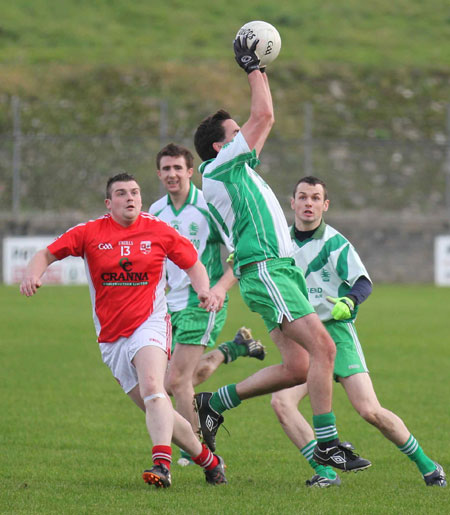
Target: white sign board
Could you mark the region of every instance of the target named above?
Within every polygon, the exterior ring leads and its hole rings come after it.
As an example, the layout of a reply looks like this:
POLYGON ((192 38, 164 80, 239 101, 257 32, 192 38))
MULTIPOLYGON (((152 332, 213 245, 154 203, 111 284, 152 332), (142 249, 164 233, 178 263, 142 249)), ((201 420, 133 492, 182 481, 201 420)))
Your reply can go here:
POLYGON ((435 247, 434 258, 435 264, 434 268, 435 276, 435 284, 439 286, 450 286, 450 235, 437 236, 435 239, 435 247))
MULTIPOLYGON (((4 283, 9 284, 21 283, 27 265, 33 255, 39 250, 44 248, 55 240, 55 236, 42 236, 30 237, 25 236, 21 237, 7 237, 3 239, 3 277, 4 283)), ((43 277, 43 283, 50 284, 87 284, 83 258, 70 256, 62 260, 52 263, 43 277)))

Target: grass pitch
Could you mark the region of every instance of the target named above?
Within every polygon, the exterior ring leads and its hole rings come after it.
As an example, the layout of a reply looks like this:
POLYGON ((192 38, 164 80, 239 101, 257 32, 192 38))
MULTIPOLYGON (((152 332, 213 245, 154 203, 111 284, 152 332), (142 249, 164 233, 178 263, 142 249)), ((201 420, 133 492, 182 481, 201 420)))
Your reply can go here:
MULTIPOLYGON (((151 462, 151 445, 146 432, 143 415, 121 391, 102 362, 95 340, 88 292, 86 287, 43 287, 33 299, 21 298, 17 287, 1 286, 0 291, 0 355, 2 366, 0 377, 0 513, 125 513, 201 514, 396 513, 449 513, 450 489, 427 488, 414 465, 377 431, 357 416, 350 406, 339 386, 335 387, 334 405, 341 437, 353 443, 374 465, 360 474, 342 474, 341 488, 310 491, 303 484, 313 473, 299 453, 284 435, 271 410, 268 396, 252 399, 225 415, 230 436, 222 428, 218 434, 218 450, 227 462, 228 486, 212 487, 206 484, 202 472, 196 467, 181 468, 173 464, 173 488, 159 491, 144 484, 139 475, 151 462)), ((381 403, 401 416, 429 456, 437 460, 450 472, 448 437, 450 422, 448 373, 450 366, 448 309, 450 304, 450 290, 431 286, 395 286, 379 285, 361 310, 357 326, 375 387, 381 403)), ((235 288, 232 292, 229 317, 220 340, 232 338, 237 328, 246 324, 268 347, 267 365, 279 362, 279 354, 268 338, 259 317, 248 312, 235 288)), ((209 390, 230 382, 237 382, 260 367, 262 362, 241 357, 234 363, 220 368, 198 391, 209 390)), ((309 419, 312 411, 305 402, 301 410, 309 419)))

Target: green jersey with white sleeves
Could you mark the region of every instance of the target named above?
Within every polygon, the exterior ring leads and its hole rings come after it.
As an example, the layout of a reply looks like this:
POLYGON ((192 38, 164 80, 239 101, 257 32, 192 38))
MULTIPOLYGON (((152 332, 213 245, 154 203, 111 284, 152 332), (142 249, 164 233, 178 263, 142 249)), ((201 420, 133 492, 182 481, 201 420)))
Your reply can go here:
POLYGON ((234 249, 234 260, 235 274, 239 276, 239 268, 246 264, 278 258, 292 257, 292 245, 287 222, 281 207, 271 188, 253 169, 259 164, 255 150, 251 151, 242 133, 240 131, 231 142, 223 146, 216 157, 201 164, 199 170, 202 175, 202 189, 210 211, 218 224, 229 238, 234 249))
MULTIPOLYGON (((369 275, 356 250, 342 234, 322 220, 320 225, 311 237, 301 242, 296 239, 293 225, 291 229, 291 236, 294 243, 294 258, 296 263, 304 272, 308 290, 308 297, 315 310, 323 322, 333 319, 331 312, 334 305, 325 299, 328 295, 335 298, 345 296, 350 290, 359 277, 364 276, 370 281, 369 275)), ((355 318, 358 310, 357 305, 350 320, 355 318)))
MULTIPOLYGON (((192 182, 187 200, 180 209, 176 210, 168 194, 152 204, 148 211, 173 227, 181 234, 190 240, 197 250, 200 260, 204 265, 210 279, 210 284, 214 285, 223 274, 220 246, 226 242, 212 219, 202 193, 192 182)), ((196 293, 192 287, 188 275, 171 261, 167 260, 166 270, 168 285, 170 289, 167 295, 167 302, 170 311, 175 312, 189 307, 198 306, 199 301, 196 293)))

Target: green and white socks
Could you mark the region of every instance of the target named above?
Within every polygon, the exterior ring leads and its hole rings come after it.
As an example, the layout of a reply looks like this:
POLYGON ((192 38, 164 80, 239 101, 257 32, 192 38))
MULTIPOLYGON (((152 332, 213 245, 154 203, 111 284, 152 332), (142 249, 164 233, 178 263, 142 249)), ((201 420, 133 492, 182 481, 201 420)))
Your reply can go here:
POLYGON ((241 356, 245 356, 248 354, 248 350, 247 346, 238 344, 233 341, 230 341, 222 343, 218 346, 218 350, 224 355, 224 363, 226 364, 230 363, 234 361, 241 356))
POLYGON ((337 474, 331 467, 322 465, 317 463, 313 458, 313 452, 317 442, 315 439, 310 442, 304 447, 300 449, 301 453, 315 472, 319 476, 327 478, 331 480, 336 480, 337 474))
POLYGON ((236 391, 236 384, 231 384, 220 388, 211 397, 209 403, 212 409, 221 414, 227 409, 231 409, 237 406, 242 403, 236 391))
POLYGON ((336 427, 336 420, 335 416, 333 412, 326 413, 317 415, 313 415, 313 423, 314 429, 319 447, 324 443, 331 442, 338 439, 338 435, 336 427))
POLYGON ((412 434, 411 434, 406 443, 402 446, 397 446, 402 453, 406 454, 411 461, 415 462, 422 475, 428 474, 434 471, 436 468, 434 461, 428 458, 417 441, 412 434))

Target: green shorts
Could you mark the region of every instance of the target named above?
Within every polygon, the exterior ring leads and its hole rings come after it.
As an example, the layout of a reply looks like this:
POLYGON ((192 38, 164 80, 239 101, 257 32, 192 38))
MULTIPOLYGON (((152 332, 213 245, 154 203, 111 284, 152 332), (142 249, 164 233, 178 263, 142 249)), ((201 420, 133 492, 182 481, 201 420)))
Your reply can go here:
POLYGON ((241 268, 241 277, 239 283, 240 290, 243 300, 252 311, 260 314, 269 332, 276 328, 279 328, 284 316, 289 322, 314 312, 314 307, 309 303, 306 284, 303 274, 291 258, 279 258, 249 265, 241 268))
POLYGON ((226 301, 222 309, 218 313, 208 312, 201 308, 197 307, 189 307, 179 311, 171 313, 172 329, 172 352, 176 343, 195 345, 201 345, 207 347, 213 347, 225 323, 227 315, 227 307, 228 301, 226 301))
POLYGON ((334 373, 335 381, 339 377, 346 377, 363 372, 368 372, 363 351, 357 335, 356 329, 353 322, 348 322, 331 320, 323 323, 336 345, 337 350, 335 360, 334 373))

